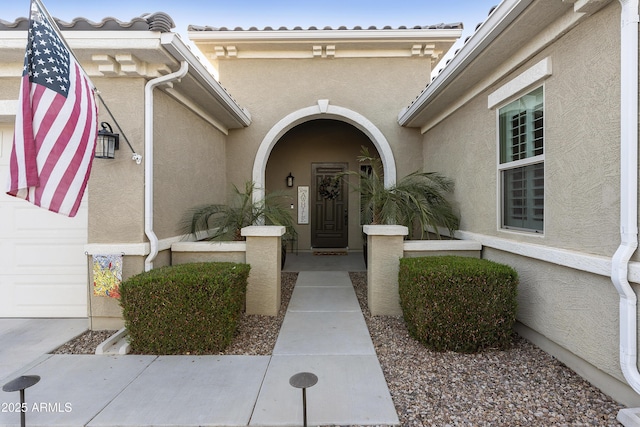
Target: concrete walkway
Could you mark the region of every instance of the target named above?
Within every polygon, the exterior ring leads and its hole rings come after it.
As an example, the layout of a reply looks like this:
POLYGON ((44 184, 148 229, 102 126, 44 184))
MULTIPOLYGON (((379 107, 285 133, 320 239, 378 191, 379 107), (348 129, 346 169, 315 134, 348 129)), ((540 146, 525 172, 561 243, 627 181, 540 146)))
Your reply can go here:
POLYGON ((312 372, 318 376, 318 384, 307 390, 309 425, 352 425, 399 424, 398 419, 365 322, 347 272, 300 272, 267 372, 251 421, 251 426, 302 425, 301 392, 288 385, 288 379, 297 372, 312 372))
MULTIPOLYGON (((289 386, 289 378, 297 372, 314 372, 319 378, 318 383, 307 391, 309 425, 398 425, 398 419, 353 289, 346 271, 302 271, 299 276, 272 356, 113 356, 43 355, 36 361, 8 376, 0 375, 9 379, 22 374, 41 375, 42 381, 26 391, 27 413, 27 426, 291 426, 302 425, 302 392, 289 386)), ((21 414, 9 411, 19 402, 19 393, 0 392, 0 426, 18 426, 21 414)), ((14 338, 12 344, 3 340, 3 345, 21 346, 20 340, 14 338)))

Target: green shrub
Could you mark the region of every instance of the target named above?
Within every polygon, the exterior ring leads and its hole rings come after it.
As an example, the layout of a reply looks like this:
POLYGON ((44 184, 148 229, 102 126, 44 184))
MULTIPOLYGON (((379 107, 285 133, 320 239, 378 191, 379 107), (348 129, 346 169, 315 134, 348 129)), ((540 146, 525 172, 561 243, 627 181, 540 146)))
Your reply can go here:
POLYGON ((452 351, 466 353, 472 353, 487 349, 505 349, 511 345, 517 305, 516 299, 518 280, 517 272, 511 267, 486 260, 452 256, 405 258, 400 260, 399 283, 400 301, 406 323, 411 336, 421 342, 427 347, 436 351, 452 351))
POLYGON ((244 309, 247 283, 250 266, 246 264, 224 263, 192 263, 160 268, 131 277, 121 284, 121 304, 132 350, 136 353, 153 354, 201 354, 214 353, 224 350, 230 343, 236 330, 237 320, 244 309))

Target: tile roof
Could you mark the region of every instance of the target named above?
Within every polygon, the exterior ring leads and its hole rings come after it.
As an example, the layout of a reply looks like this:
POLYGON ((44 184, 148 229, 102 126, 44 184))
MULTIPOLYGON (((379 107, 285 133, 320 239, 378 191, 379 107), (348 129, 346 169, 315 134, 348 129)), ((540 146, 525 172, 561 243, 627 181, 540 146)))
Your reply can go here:
MULTIPOLYGON (((111 17, 104 18, 101 22, 96 23, 85 18, 81 17, 76 18, 70 23, 54 18, 60 30, 69 31, 90 31, 94 30, 111 31, 151 31, 170 32, 175 26, 173 19, 167 14, 163 12, 158 12, 151 14, 145 14, 139 17, 134 18, 128 22, 123 22, 111 17)), ((28 18, 21 17, 12 22, 10 22, 0 19, 0 31, 27 31, 29 23, 28 18)))
MULTIPOLYGON (((176 26, 173 20, 167 13, 157 12, 152 14, 144 14, 128 22, 124 22, 112 17, 107 17, 97 23, 83 17, 78 17, 69 22, 54 18, 60 29, 67 31, 85 31, 92 30, 115 31, 153 31, 168 32, 176 26)), ((355 26, 351 28, 344 26, 336 27, 326 26, 321 28, 313 26, 306 28, 298 26, 293 28, 283 27, 274 28, 269 26, 263 28, 251 27, 247 29, 240 27, 220 27, 189 25, 187 31, 311 31, 324 30, 328 31, 337 30, 391 30, 422 29, 463 29, 463 23, 442 23, 423 26, 415 26, 411 27, 401 26, 395 28, 390 26, 379 27, 373 26, 355 26)), ((0 31, 28 30, 28 18, 21 17, 12 22, 0 19, 0 31)))
MULTIPOLYGON (((415 98, 415 99, 411 101, 407 108, 409 108, 417 102, 420 97, 429 87, 433 81, 433 80, 427 84, 415 98)), ((447 60, 442 68, 438 69, 436 73, 436 76, 440 74, 447 66, 451 61, 453 57, 447 60)), ((487 19, 494 11, 497 7, 497 5, 493 5, 490 9, 487 15, 487 19)), ((477 32, 479 28, 483 25, 486 20, 477 24, 474 30, 474 35, 476 31, 477 32)), ((472 35, 466 37, 463 43, 463 47, 467 43, 472 36, 472 35)), ((454 53, 454 58, 462 48, 458 48, 454 53)))
POLYGON ((453 23, 447 24, 441 23, 427 26, 416 26, 410 27, 402 26, 395 28, 390 26, 386 26, 379 28, 375 26, 364 27, 360 26, 356 26, 352 28, 347 28, 346 26, 342 26, 334 28, 330 26, 326 26, 321 28, 313 26, 306 28, 306 29, 299 26, 290 29, 284 26, 276 28, 268 26, 261 29, 255 27, 251 27, 247 29, 240 27, 233 28, 190 25, 188 27, 188 31, 312 31, 323 30, 327 31, 340 30, 348 31, 346 30, 386 30, 427 29, 463 29, 463 23, 453 23))

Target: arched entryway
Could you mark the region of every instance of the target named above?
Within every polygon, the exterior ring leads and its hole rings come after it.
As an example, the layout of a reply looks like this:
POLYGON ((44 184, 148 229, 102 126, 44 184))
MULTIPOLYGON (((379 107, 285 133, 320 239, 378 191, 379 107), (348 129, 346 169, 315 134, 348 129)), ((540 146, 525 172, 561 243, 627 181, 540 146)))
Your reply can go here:
POLYGON ((324 247, 361 247, 359 224, 359 198, 346 187, 340 197, 323 204, 311 199, 306 207, 310 211, 306 221, 300 218, 301 212, 299 189, 309 191, 311 196, 317 193, 318 187, 326 177, 344 170, 358 170, 359 166, 356 160, 362 146, 367 146, 372 153, 377 152, 381 159, 385 170, 385 185, 393 185, 396 177, 395 161, 388 142, 376 126, 363 116, 346 108, 329 105, 328 101, 319 101, 317 105, 293 112, 278 122, 263 139, 254 162, 253 179, 258 190, 254 194, 254 199, 261 199, 265 188, 271 190, 283 190, 291 199, 291 208, 297 223, 301 249, 324 247), (325 214, 337 220, 333 229, 334 224, 327 224, 327 229, 322 229, 323 222, 317 220, 325 214), (291 171, 296 178, 294 187, 286 188, 285 179, 291 171), (349 244, 340 243, 340 233, 349 233, 349 244), (348 222, 348 229, 342 229, 348 222))

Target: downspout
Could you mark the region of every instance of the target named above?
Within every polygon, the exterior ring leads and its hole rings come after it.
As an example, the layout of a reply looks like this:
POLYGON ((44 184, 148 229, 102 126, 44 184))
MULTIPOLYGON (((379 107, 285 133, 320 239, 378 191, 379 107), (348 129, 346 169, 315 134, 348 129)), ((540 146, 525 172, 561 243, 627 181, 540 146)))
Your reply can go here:
POLYGON ((637 297, 628 280, 628 268, 629 260, 638 247, 638 89, 638 47, 639 9, 638 0, 619 0, 622 6, 621 21, 621 133, 620 169, 621 181, 620 206, 620 221, 621 243, 612 260, 612 269, 611 278, 620 296, 620 365, 625 378, 634 391, 640 394, 640 375, 637 358, 637 297))
POLYGON ((189 66, 187 61, 182 61, 180 69, 177 71, 148 81, 145 87, 145 207, 145 233, 149 240, 150 246, 150 252, 145 261, 145 271, 150 271, 153 267, 153 262, 157 256, 158 252, 158 239, 154 231, 153 217, 154 200, 153 202, 154 182, 154 178, 153 139, 154 135, 153 130, 154 125, 153 90, 157 85, 180 79, 188 73, 189 66))

